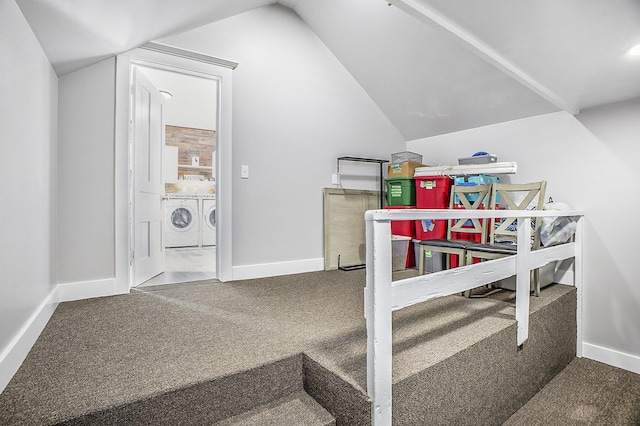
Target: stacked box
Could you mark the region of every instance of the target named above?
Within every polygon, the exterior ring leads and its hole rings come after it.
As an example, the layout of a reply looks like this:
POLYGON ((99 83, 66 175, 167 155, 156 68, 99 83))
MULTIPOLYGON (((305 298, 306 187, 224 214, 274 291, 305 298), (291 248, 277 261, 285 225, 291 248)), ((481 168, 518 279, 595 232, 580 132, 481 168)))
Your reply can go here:
POLYGON ((406 161, 407 162, 389 164, 388 169, 387 178, 404 178, 408 177, 413 178, 416 169, 420 167, 424 167, 424 165, 418 162, 406 161))
POLYGON ((389 206, 415 206, 416 196, 416 192, 414 184, 414 179, 410 177, 404 177, 400 178, 392 178, 386 180, 387 190, 387 202, 389 206))
MULTIPOLYGON (((451 178, 447 176, 415 176, 416 207, 420 209, 445 209, 449 207, 449 202, 451 183, 451 178)), ((431 239, 441 239, 446 238, 447 220, 428 220, 415 220, 416 234, 416 238, 420 240, 431 239)))
POLYGON ((391 154, 391 164, 400 164, 406 162, 422 163, 422 155, 408 151, 404 151, 400 152, 391 154))

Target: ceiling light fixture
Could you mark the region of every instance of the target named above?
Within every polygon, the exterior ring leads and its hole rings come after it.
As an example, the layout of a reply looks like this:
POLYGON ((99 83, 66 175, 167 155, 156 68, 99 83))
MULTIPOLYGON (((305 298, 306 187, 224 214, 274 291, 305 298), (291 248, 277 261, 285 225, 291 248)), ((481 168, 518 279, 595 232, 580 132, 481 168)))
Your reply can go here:
POLYGON ((172 98, 173 94, 169 92, 164 90, 159 90, 160 94, 167 100, 172 98))
POLYGON ((630 56, 640 56, 640 44, 636 44, 636 45, 630 48, 627 53, 630 56))

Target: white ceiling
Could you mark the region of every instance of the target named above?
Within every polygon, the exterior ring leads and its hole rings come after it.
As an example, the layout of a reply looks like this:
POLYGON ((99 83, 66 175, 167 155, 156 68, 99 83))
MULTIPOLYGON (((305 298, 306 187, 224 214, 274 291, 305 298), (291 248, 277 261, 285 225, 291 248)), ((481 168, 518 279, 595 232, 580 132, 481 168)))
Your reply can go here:
MULTIPOLYGON (((631 46, 640 42, 640 1, 636 0, 515 0, 280 0, 281 5, 293 8, 335 55, 404 136, 409 140, 560 110, 576 113, 581 109, 640 97, 640 57, 632 58, 624 54, 631 46)), ((58 74, 62 75, 109 56, 129 50, 148 41, 175 34, 240 13, 277 2, 273 0, 90 0, 16 0, 58 74)))

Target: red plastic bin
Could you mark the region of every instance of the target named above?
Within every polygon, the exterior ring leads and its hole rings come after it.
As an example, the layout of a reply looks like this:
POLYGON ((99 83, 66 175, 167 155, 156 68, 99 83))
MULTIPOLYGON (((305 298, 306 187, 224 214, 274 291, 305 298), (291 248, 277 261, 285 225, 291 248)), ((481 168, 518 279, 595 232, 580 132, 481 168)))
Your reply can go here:
POLYGON ((426 209, 445 209, 449 207, 450 191, 453 180, 447 176, 416 176, 414 177, 416 189, 416 207, 426 209))
MULTIPOLYGON (((391 231, 392 235, 408 236, 414 239, 415 237, 415 230, 414 221, 410 220, 399 220, 395 221, 391 221, 391 231)), ((415 266, 415 259, 413 247, 413 242, 410 242, 409 244, 406 263, 406 268, 410 268, 415 266)), ((385 209, 415 209, 415 206, 386 206, 385 209)))
MULTIPOLYGON (((449 176, 414 176, 416 191, 416 207, 419 209, 446 209, 449 205, 450 192, 452 180, 449 176)), ((447 220, 421 220, 415 222, 416 239, 422 240, 429 239, 441 239, 446 238, 447 220)))

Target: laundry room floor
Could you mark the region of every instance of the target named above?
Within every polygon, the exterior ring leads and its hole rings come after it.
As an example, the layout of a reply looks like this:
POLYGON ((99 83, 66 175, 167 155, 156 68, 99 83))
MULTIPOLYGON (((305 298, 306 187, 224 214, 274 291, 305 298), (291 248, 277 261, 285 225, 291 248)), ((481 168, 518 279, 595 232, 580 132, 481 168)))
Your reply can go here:
POLYGON ((165 272, 143 283, 139 287, 146 287, 160 285, 204 280, 216 278, 216 246, 208 247, 170 248, 165 249, 165 272))

